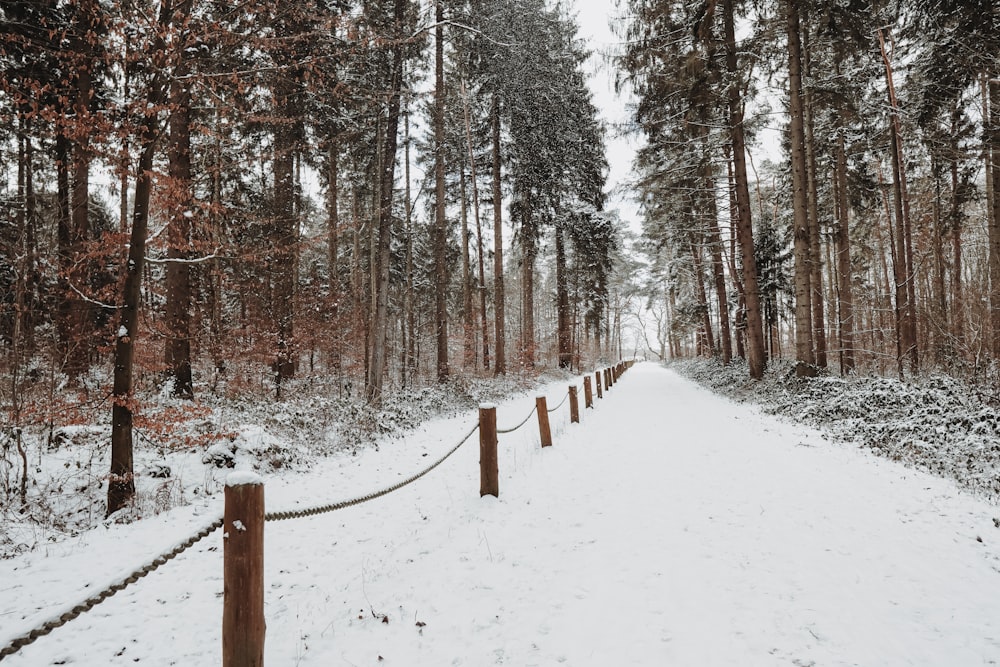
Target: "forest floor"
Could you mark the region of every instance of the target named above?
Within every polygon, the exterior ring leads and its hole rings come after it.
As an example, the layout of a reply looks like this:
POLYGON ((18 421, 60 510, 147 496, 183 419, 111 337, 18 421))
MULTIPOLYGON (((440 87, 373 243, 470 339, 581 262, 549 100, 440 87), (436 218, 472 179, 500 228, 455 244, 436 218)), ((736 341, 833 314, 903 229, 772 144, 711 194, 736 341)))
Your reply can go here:
MULTIPOLYGON (((265 539, 266 663, 283 665, 839 665, 979 665, 1000 663, 1000 531, 996 504, 971 485, 839 441, 826 432, 770 414, 752 402, 732 402, 657 364, 638 364, 573 425, 563 404, 552 413, 554 447, 540 450, 535 422, 500 438, 500 497, 480 498, 476 437, 426 477, 381 499, 321 516, 267 524, 265 539)), ((144 579, 3 661, 7 665, 215 665, 221 653, 222 539, 218 531, 144 579)), ((202 493, 144 520, 55 536, 0 562, 0 646, 176 544, 221 513, 218 495, 202 493)), ((409 432, 381 437, 377 446, 335 450, 296 471, 294 463, 270 470, 265 479, 268 510, 300 508, 369 492, 402 480, 454 447, 476 422, 476 410, 457 407, 409 432)), ((530 412, 539 391, 556 407, 569 382, 565 378, 496 401, 500 428, 512 426, 530 412)), ((238 452, 235 469, 251 469, 259 460, 238 452)))

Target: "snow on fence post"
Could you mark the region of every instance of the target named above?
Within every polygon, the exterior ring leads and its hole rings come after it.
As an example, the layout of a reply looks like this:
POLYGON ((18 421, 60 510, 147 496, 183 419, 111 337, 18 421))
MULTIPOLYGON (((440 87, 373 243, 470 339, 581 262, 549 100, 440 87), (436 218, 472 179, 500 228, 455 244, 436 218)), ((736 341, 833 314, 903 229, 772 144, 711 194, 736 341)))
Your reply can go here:
POLYGON ((262 477, 250 472, 235 472, 228 475, 226 481, 223 531, 224 551, 224 600, 222 633, 223 667, 261 667, 263 663, 263 652, 265 632, 263 554, 264 522, 264 489, 262 477))
POLYGON ((591 381, 591 377, 588 375, 584 377, 584 388, 585 408, 593 408, 593 397, 591 381))
POLYGON ((570 423, 579 423, 579 410, 578 403, 577 386, 574 384, 569 386, 570 419, 570 423))
POLYGON ((598 398, 603 398, 603 386, 602 375, 600 370, 595 372, 595 381, 597 393, 598 398))
POLYGON ((536 410, 538 417, 538 421, 541 446, 546 447, 552 445, 552 441, 548 415, 546 396, 538 396, 536 399, 536 410))
POLYGON ((481 497, 487 495, 498 497, 498 459, 497 450, 498 440, 496 416, 496 408, 493 404, 482 403, 479 407, 480 457, 481 486, 480 491, 481 497))

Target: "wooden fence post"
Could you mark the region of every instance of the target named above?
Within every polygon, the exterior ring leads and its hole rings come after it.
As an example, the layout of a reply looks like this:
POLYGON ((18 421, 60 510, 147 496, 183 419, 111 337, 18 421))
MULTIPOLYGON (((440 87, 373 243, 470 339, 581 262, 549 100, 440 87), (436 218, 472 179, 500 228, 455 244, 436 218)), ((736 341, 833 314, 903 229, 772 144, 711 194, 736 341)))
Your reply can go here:
POLYGON ((610 367, 604 370, 605 376, 605 388, 608 389, 614 384, 612 375, 610 367))
POLYGON ((584 377, 584 388, 585 408, 593 408, 593 397, 591 381, 591 377, 588 375, 584 377))
POLYGON ((603 398, 603 383, 601 371, 595 371, 595 380, 598 398, 603 398))
POLYGON ((541 446, 546 447, 552 445, 552 440, 548 415, 547 405, 545 396, 538 396, 536 399, 536 410, 538 417, 538 421, 541 446))
POLYGON ((577 387, 575 384, 569 386, 570 419, 571 423, 579 423, 579 413, 578 400, 577 387))
POLYGON ((228 476, 226 482, 223 532, 224 548, 224 599, 222 640, 223 648, 222 667, 262 667, 265 632, 264 603, 263 545, 264 531, 264 485, 260 476, 249 472, 235 472, 228 476))
POLYGON ((487 495, 498 497, 498 460, 497 449, 498 439, 496 417, 496 406, 484 403, 479 406, 480 455, 481 483, 480 493, 481 497, 487 495))

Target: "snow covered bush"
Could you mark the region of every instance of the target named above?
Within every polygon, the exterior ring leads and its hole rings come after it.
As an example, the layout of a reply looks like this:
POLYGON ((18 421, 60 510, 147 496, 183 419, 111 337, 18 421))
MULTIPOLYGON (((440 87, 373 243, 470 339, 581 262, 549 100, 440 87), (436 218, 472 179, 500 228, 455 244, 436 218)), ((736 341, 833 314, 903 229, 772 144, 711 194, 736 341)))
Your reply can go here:
POLYGON ((715 391, 738 400, 756 402, 765 411, 822 429, 837 440, 865 447, 883 456, 957 481, 961 486, 995 501, 1000 501, 1000 417, 979 389, 949 376, 929 375, 903 382, 896 379, 872 376, 844 378, 821 375, 815 378, 798 378, 791 363, 778 362, 771 365, 761 382, 750 381, 745 364, 737 362, 725 367, 715 360, 672 361, 671 367, 715 391))

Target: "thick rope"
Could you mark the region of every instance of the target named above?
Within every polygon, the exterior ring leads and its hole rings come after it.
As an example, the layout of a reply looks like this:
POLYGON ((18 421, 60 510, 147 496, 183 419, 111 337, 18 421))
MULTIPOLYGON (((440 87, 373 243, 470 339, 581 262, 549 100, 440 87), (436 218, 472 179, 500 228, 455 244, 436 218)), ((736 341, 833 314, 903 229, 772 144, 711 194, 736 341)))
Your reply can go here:
POLYGON ((119 581, 71 608, 70 610, 32 630, 26 634, 16 638, 0 649, 0 661, 43 636, 71 621, 155 570, 179 555, 223 525, 223 519, 219 518, 206 526, 170 551, 156 558, 119 581))
MULTIPOLYGON (((0 650, 0 661, 41 637, 73 620, 160 567, 167 562, 175 558, 199 541, 219 528, 223 525, 223 519, 219 518, 193 535, 170 551, 160 556, 104 590, 90 597, 55 619, 49 621, 10 642, 0 650)), ((426 475, 440 465, 459 449, 479 428, 478 422, 457 444, 427 468, 403 481, 381 490, 354 499, 303 510, 265 513, 265 521, 271 521, 289 519, 316 515, 357 505, 384 496, 412 483, 426 475)))
POLYGON ((503 429, 497 429, 497 434, 507 434, 515 431, 525 425, 532 415, 534 415, 537 409, 537 404, 528 414, 518 425, 511 428, 503 429))
POLYGON ((547 410, 548 413, 553 413, 556 411, 565 403, 569 396, 568 390, 567 393, 559 404, 552 408, 547 410))
POLYGON ((270 512, 265 514, 265 521, 275 521, 313 516, 330 512, 358 505, 386 495, 412 483, 423 477, 440 465, 459 449, 479 428, 478 422, 457 444, 431 465, 422 471, 398 483, 375 492, 348 500, 332 503, 325 505, 298 510, 270 512))

